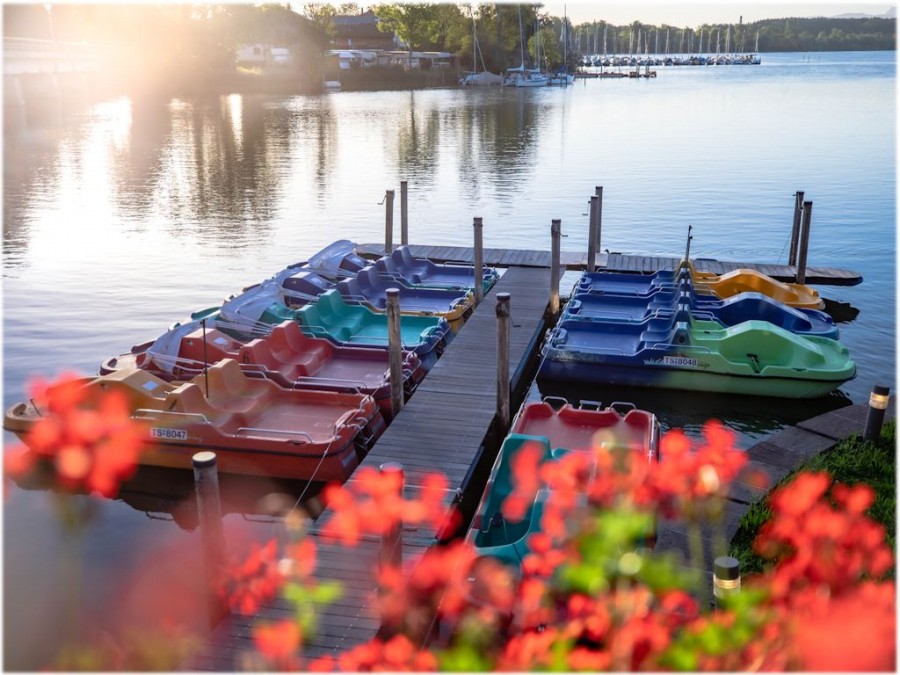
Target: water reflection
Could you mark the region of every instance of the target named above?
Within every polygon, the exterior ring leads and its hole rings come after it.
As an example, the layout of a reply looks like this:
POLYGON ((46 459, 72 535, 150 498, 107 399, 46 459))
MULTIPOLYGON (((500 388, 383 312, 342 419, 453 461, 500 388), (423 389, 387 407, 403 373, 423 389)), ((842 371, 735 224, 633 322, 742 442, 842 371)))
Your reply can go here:
MULTIPOLYGON (((221 473, 218 475, 221 515, 238 514, 251 521, 280 522, 291 512, 313 521, 325 509, 321 497, 324 484, 221 473)), ((173 521, 184 531, 190 532, 196 529, 199 522, 194 477, 192 471, 146 466, 141 466, 132 478, 122 483, 116 499, 151 518, 173 521)), ((13 480, 22 490, 55 492, 58 488, 52 471, 38 465, 34 470, 13 480)))
POLYGON ((442 134, 441 121, 441 111, 436 107, 418 110, 416 104, 416 92, 411 91, 409 95, 409 107, 405 114, 407 121, 400 129, 398 135, 398 166, 404 174, 415 176, 417 185, 427 189, 434 187, 436 173, 435 168, 440 160, 439 149, 442 134))

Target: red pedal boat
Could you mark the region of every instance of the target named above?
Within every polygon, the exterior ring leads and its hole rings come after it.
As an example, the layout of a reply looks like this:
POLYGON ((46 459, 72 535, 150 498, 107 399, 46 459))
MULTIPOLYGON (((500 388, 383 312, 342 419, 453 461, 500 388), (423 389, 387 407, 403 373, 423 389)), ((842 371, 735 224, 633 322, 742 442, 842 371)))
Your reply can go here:
MULTIPOLYGON (((167 381, 186 381, 202 373, 205 366, 229 357, 237 360, 245 375, 252 377, 265 377, 286 388, 331 391, 357 391, 374 397, 386 419, 392 418, 388 350, 382 348, 339 346, 328 340, 306 336, 295 321, 285 321, 272 329, 270 334, 245 344, 216 329, 190 324, 173 328, 153 343, 136 346, 131 353, 110 358, 101 365, 99 373, 104 374, 124 369, 141 368, 167 381)), ((415 352, 405 351, 403 357, 404 392, 409 396, 425 376, 425 370, 415 352)))
MULTIPOLYGON (((346 480, 385 427, 385 422, 373 398, 365 394, 284 388, 267 379, 247 377, 234 359, 224 359, 190 381, 182 384, 167 382, 142 369, 122 370, 83 380, 84 386, 97 393, 115 390, 125 393, 132 406, 132 417, 149 423, 146 441, 150 448, 139 457, 140 464, 178 468, 191 468, 191 456, 201 449, 217 452, 219 470, 223 472, 322 482, 346 480)), ((46 413, 40 402, 15 403, 5 414, 4 427, 26 441, 29 428, 46 413)))

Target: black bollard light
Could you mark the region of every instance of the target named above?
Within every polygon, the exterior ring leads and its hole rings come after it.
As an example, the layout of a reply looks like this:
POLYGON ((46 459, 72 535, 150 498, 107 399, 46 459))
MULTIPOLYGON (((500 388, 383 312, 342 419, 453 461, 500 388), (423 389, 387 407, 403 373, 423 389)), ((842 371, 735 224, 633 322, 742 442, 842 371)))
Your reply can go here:
POLYGON ((876 441, 880 436, 886 409, 887 409, 889 401, 889 387, 879 385, 875 385, 870 395, 868 411, 864 430, 863 439, 866 441, 876 441))
POLYGON ((741 586, 740 563, 736 558, 729 556, 720 556, 715 559, 714 565, 713 591, 715 604, 722 599, 740 592, 741 586))

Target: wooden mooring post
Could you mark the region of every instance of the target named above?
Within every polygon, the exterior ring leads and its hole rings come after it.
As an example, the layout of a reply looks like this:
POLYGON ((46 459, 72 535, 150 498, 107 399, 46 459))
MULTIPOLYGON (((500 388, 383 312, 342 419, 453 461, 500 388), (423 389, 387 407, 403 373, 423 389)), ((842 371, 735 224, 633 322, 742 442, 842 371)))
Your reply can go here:
POLYGON ((400 184, 400 206, 401 228, 401 245, 407 246, 409 244, 408 237, 408 181, 403 180, 400 184))
POLYGON ((209 451, 201 451, 193 455, 192 462, 197 502, 199 529, 202 541, 207 587, 209 621, 210 627, 215 626, 227 611, 218 594, 217 587, 225 560, 225 544, 221 516, 220 496, 217 472, 216 453, 209 451))
POLYGON ((796 283, 801 284, 805 284, 806 274, 807 258, 811 220, 811 216, 813 201, 805 201, 803 204, 803 209, 798 248, 798 256, 796 278, 796 283))
POLYGON ((385 254, 389 256, 393 249, 393 220, 394 190, 387 190, 385 196, 385 254))
POLYGON ((483 278, 484 274, 483 270, 484 266, 483 261, 483 221, 482 217, 474 217, 473 221, 474 237, 474 287, 475 301, 476 305, 480 303, 483 298, 483 278))
MULTIPOLYGON (((561 222, 560 218, 551 220, 551 257, 549 313, 554 318, 559 314, 560 306, 559 281, 560 275, 560 254, 561 222)), ((593 272, 593 265, 589 264, 589 270, 593 272)), ((592 197, 592 203, 595 198, 592 197)))
POLYGON ((595 195, 590 197, 589 221, 588 242, 587 263, 586 268, 588 272, 594 272, 596 265, 597 243, 597 213, 599 201, 599 197, 595 195))
POLYGON ((497 319, 497 414, 503 433, 508 428, 510 421, 510 382, 509 363, 510 311, 510 293, 497 293, 496 315, 497 319))
POLYGON ((595 193, 598 198, 598 203, 596 219, 596 248, 598 255, 602 249, 601 246, 602 214, 603 192, 603 186, 595 186, 595 193))
POLYGON ((398 288, 387 288, 386 292, 386 308, 388 320, 389 366, 389 372, 391 387, 391 407, 392 415, 396 416, 403 407, 404 399, 403 357, 401 335, 401 319, 398 288))
POLYGON ((792 266, 797 266, 797 261, 798 245, 803 207, 804 191, 799 191, 795 193, 795 204, 790 244, 788 264, 792 266))

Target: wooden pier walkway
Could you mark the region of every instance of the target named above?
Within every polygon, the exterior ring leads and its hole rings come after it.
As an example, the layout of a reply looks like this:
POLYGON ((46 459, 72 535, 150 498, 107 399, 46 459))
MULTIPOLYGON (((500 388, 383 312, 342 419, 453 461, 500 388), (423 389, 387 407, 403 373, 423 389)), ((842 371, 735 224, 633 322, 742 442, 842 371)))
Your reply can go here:
MULTIPOLYGON (((407 494, 417 494, 424 475, 441 471, 450 483, 446 498, 448 509, 468 485, 496 411, 496 294, 502 292, 510 293, 510 375, 512 392, 524 384, 525 365, 542 334, 550 287, 550 269, 521 267, 508 270, 486 296, 406 404, 360 465, 376 468, 386 462, 399 462, 405 469, 407 494)), ((327 511, 309 528, 318 548, 316 575, 320 581, 337 580, 345 590, 342 599, 318 610, 320 631, 304 645, 303 657, 314 658, 329 654, 334 656, 375 636, 380 624, 373 601, 376 593, 375 576, 381 541, 372 538, 349 550, 323 540, 320 532, 329 515, 327 511)), ((292 605, 277 599, 262 609, 256 617, 228 616, 186 667, 192 670, 227 671, 239 669, 252 652, 251 626, 257 621, 273 621, 292 617, 292 605)), ((414 561, 437 540, 438 532, 406 526, 403 532, 403 561, 414 561)), ((513 412, 520 401, 512 400, 513 412)))
MULTIPOLYGON (((639 256, 616 253, 598 253, 596 262, 599 268, 606 271, 641 273, 652 273, 662 269, 675 269, 680 261, 678 257, 639 256)), ((797 267, 788 265, 720 261, 695 257, 693 261, 697 270, 721 274, 740 268, 755 269, 779 281, 792 282, 796 279, 797 267)), ((483 252, 484 264, 497 267, 550 267, 550 251, 485 248, 483 252)), ((457 262, 473 264, 474 256, 472 247, 409 245, 410 252, 415 257, 425 257, 436 263, 457 262)), ((849 286, 861 284, 863 278, 861 274, 847 269, 808 266, 806 272, 806 284, 849 286)), ((585 270, 587 262, 587 252, 561 251, 561 267, 570 270, 585 270)), ((384 255, 384 244, 359 244, 356 249, 360 254, 375 257, 384 255)))

